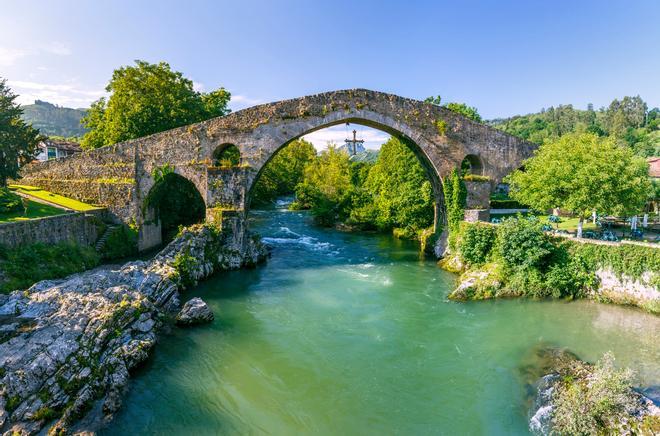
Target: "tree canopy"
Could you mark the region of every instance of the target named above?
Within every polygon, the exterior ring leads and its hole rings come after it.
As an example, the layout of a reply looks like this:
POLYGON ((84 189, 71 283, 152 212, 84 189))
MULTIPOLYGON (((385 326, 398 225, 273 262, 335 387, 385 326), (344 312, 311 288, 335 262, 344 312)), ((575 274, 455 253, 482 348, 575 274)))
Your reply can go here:
POLYGON ((227 105, 231 96, 223 87, 210 93, 202 93, 195 91, 191 80, 184 77, 182 73, 173 71, 165 61, 154 65, 144 61, 136 60, 134 66, 124 66, 114 71, 106 90, 111 94, 109 98, 102 98, 93 103, 82 122, 89 131, 82 139, 82 146, 87 149, 99 147, 144 136, 223 115, 229 112, 227 105))
POLYGON ((368 206, 372 211, 370 218, 377 228, 384 230, 401 229, 404 235, 412 237, 417 231, 428 227, 433 223, 434 215, 434 200, 433 191, 426 172, 415 155, 403 141, 392 136, 381 148, 377 161, 368 171, 368 175, 364 184, 364 189, 369 198, 368 206))
POLYGON ((304 170, 308 163, 312 162, 316 156, 316 151, 313 145, 309 142, 303 139, 299 139, 292 142, 279 151, 266 166, 253 189, 251 200, 253 205, 262 205, 273 201, 279 196, 290 194, 294 193, 297 185, 303 181, 304 170))
POLYGON ((26 124, 21 117, 23 112, 21 108, 15 101, 16 96, 6 84, 6 80, 0 80, 0 187, 6 187, 8 178, 18 178, 20 166, 33 160, 38 148, 38 144, 41 138, 39 131, 26 124))
POLYGON ((575 109, 572 105, 561 105, 544 109, 537 113, 490 121, 489 124, 503 131, 540 144, 547 141, 553 141, 568 133, 593 133, 599 136, 611 136, 618 144, 630 146, 636 154, 646 157, 660 155, 660 109, 656 108, 649 110, 646 103, 638 96, 633 97, 627 96, 620 100, 616 99, 606 108, 595 110, 591 104, 584 110, 575 109))
POLYGON ((601 138, 591 132, 581 134, 567 134, 557 140, 541 145, 533 157, 524 162, 524 170, 515 171, 506 178, 510 186, 510 196, 520 202, 542 211, 559 208, 570 211, 584 217, 595 211, 601 213, 619 215, 629 215, 639 212, 643 206, 651 186, 648 176, 648 163, 642 158, 634 156, 630 148, 616 144, 614 138, 601 138))

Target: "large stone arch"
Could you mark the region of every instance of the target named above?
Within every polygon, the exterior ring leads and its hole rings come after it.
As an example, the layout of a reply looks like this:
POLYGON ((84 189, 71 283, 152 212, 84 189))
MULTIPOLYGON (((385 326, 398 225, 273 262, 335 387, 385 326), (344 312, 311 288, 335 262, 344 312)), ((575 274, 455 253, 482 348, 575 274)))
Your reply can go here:
POLYGON ((435 214, 434 227, 444 222, 444 199, 441 181, 438 170, 427 153, 431 146, 427 141, 405 123, 397 122, 386 115, 364 110, 359 113, 347 115, 344 111, 336 111, 319 118, 296 123, 290 123, 283 136, 272 137, 264 145, 262 149, 266 153, 260 154, 258 159, 251 160, 249 164, 254 165, 253 170, 246 174, 246 187, 244 205, 245 210, 249 210, 251 199, 251 193, 259 179, 260 175, 275 155, 293 141, 315 131, 349 122, 350 123, 365 125, 385 132, 393 136, 404 139, 425 169, 433 189, 435 201, 435 214))

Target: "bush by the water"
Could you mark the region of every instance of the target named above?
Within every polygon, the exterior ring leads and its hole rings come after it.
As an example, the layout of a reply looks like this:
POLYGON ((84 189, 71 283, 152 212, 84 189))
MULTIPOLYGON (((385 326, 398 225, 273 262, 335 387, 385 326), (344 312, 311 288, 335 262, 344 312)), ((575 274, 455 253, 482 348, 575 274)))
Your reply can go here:
POLYGON ((8 213, 20 211, 24 209, 22 198, 16 194, 6 187, 2 187, 0 190, 0 213, 8 213))
POLYGON ((500 255, 506 266, 513 268, 520 268, 524 269, 533 268, 542 268, 551 252, 551 246, 549 241, 542 229, 541 223, 535 218, 525 218, 520 217, 509 219, 505 219, 498 228, 497 248, 500 255))
POLYGON ((651 430, 650 425, 656 426, 649 421, 637 423, 635 419, 639 413, 640 405, 637 394, 632 390, 633 372, 628 369, 615 369, 613 356, 608 352, 596 365, 593 369, 586 365, 578 366, 569 374, 565 374, 556 387, 553 396, 554 408, 552 417, 553 433, 571 435, 627 434, 626 428, 637 429, 640 433, 633 432, 630 434, 650 434, 643 430, 651 430))
POLYGON ((465 263, 472 266, 479 266, 487 262, 491 255, 496 239, 496 230, 495 226, 486 224, 480 224, 470 225, 464 222, 460 236, 461 239, 459 247, 460 256, 465 263))
MULTIPOLYGON (((457 252, 462 262, 468 269, 466 277, 483 277, 471 284, 471 289, 463 288, 452 297, 460 299, 473 298, 477 299, 501 296, 526 296, 540 298, 550 297, 559 298, 563 297, 576 298, 583 297, 598 286, 596 271, 600 268, 611 269, 615 274, 643 281, 650 280, 649 284, 658 287, 660 283, 660 250, 648 247, 629 245, 614 246, 581 243, 560 238, 554 238, 544 233, 538 219, 519 217, 504 220, 501 225, 493 226, 481 223, 462 223, 457 237, 457 252), (645 276, 644 272, 651 272, 651 277, 645 276)), ((658 311, 653 307, 645 307, 648 311, 658 311)))
POLYGON ((92 268, 100 264, 100 257, 93 248, 68 242, 64 242, 52 245, 48 245, 39 243, 13 248, 0 247, 0 269, 5 280, 0 284, 0 293, 6 293, 19 289, 24 289, 41 280, 61 278, 71 274, 92 268))

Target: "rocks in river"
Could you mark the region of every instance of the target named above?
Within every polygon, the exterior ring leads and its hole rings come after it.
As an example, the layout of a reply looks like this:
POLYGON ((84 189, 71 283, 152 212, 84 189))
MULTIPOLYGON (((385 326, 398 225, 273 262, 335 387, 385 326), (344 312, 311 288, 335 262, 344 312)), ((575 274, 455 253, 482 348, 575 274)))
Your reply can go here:
POLYGON ((494 265, 488 265, 480 270, 470 271, 466 272, 460 276, 457 287, 448 297, 449 299, 462 301, 465 300, 477 300, 493 298, 497 296, 502 287, 502 281, 499 273, 494 265))
POLYGON ((51 433, 67 433, 82 419, 96 411, 107 418, 118 410, 129 381, 129 371, 145 360, 156 342, 156 334, 166 312, 171 312, 179 308, 179 290, 193 284, 217 270, 256 264, 266 255, 264 248, 256 239, 217 230, 208 226, 198 226, 187 230, 151 260, 130 262, 117 269, 95 270, 73 275, 65 279, 38 282, 25 292, 17 291, 7 296, 0 296, 0 434, 35 434, 48 428, 51 433))
POLYGON ((184 306, 177 316, 176 319, 176 323, 183 326, 204 323, 213 321, 214 317, 213 313, 206 303, 200 298, 196 297, 186 302, 184 306))
POLYGON ((648 398, 632 388, 632 373, 628 370, 616 369, 613 364, 613 356, 607 352, 595 366, 580 360, 572 353, 556 348, 545 347, 535 350, 532 364, 522 366, 524 378, 544 373, 532 386, 532 394, 529 421, 530 432, 540 435, 561 434, 657 434, 660 429, 660 409, 648 398))

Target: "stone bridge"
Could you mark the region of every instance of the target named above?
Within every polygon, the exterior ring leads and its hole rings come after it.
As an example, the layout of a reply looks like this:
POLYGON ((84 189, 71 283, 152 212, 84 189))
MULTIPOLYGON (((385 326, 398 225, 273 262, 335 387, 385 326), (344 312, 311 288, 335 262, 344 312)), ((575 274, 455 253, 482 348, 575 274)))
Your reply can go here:
POLYGON ((535 145, 466 118, 442 107, 394 95, 361 89, 330 92, 255 106, 218 118, 86 152, 71 157, 31 165, 23 169, 23 183, 36 186, 84 201, 106 206, 120 222, 136 224, 140 229, 139 245, 142 250, 161 243, 160 226, 151 209, 145 207, 145 200, 154 184, 153 171, 166 165, 173 166, 175 173, 193 182, 207 205, 207 220, 219 216, 218 212, 231 211, 231 215, 244 219, 249 208, 251 191, 262 170, 278 151, 292 141, 318 129, 348 122, 370 126, 407 140, 427 171, 434 190, 436 203, 436 225, 444 219, 444 207, 440 180, 467 157, 478 174, 488 177, 489 182, 469 187, 469 208, 488 207, 488 194, 504 176, 521 165, 522 161, 532 155, 535 145), (240 164, 222 168, 213 160, 217 153, 233 145, 240 151, 240 164))

